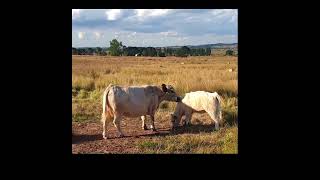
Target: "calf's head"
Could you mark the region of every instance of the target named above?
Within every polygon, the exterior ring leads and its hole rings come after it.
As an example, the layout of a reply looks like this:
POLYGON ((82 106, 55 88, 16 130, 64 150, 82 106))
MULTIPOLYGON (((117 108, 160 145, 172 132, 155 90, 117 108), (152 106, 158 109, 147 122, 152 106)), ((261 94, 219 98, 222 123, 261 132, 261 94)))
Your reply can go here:
POLYGON ((165 94, 164 95, 163 100, 176 102, 180 102, 181 101, 181 97, 177 95, 175 91, 174 92, 174 88, 170 85, 168 85, 162 84, 162 90, 165 94))

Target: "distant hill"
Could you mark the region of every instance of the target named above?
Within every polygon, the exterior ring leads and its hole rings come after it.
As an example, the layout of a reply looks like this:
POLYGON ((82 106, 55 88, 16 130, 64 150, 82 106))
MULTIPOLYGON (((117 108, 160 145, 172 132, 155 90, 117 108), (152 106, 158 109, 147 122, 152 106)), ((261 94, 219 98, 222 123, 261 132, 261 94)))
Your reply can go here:
MULTIPOLYGON (((186 46, 192 49, 193 48, 209 48, 213 49, 218 48, 237 48, 238 44, 239 43, 233 43, 229 44, 223 43, 219 43, 215 44, 211 44, 195 45, 188 45, 186 46)), ((167 46, 170 48, 179 48, 183 46, 181 46, 167 46)))

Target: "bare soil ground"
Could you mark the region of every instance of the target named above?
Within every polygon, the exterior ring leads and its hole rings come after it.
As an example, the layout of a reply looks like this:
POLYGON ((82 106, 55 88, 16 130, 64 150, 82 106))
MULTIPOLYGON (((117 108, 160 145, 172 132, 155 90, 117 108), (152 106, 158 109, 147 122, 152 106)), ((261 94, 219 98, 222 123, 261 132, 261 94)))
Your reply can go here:
POLYGON ((73 123, 73 132, 74 134, 72 140, 72 153, 133 153, 137 153, 136 142, 142 139, 147 139, 157 135, 165 135, 169 134, 169 127, 162 127, 155 123, 158 128, 159 132, 154 132, 151 130, 142 130, 141 125, 141 120, 137 119, 129 119, 129 123, 127 118, 122 122, 121 126, 125 136, 121 138, 117 137, 117 129, 110 122, 107 129, 108 140, 104 140, 102 137, 102 127, 101 123, 97 122, 89 123, 73 123))
MULTIPOLYGON (((117 129, 113 126, 112 122, 109 123, 107 129, 107 135, 108 139, 106 140, 102 138, 102 124, 99 122, 87 122, 83 123, 73 122, 72 125, 73 130, 72 145, 72 154, 91 153, 95 154, 104 153, 139 153, 138 143, 146 140, 150 140, 157 137, 168 136, 174 136, 180 134, 196 134, 200 133, 212 132, 214 128, 214 124, 203 124, 201 123, 197 124, 198 118, 193 119, 194 124, 188 127, 181 127, 174 131, 175 132, 171 131, 171 126, 169 121, 165 121, 160 119, 155 121, 155 126, 158 131, 154 132, 151 130, 143 130, 141 127, 141 120, 138 118, 124 118, 121 123, 121 127, 125 137, 117 137, 117 129)), ((201 118, 208 118, 207 114, 199 114, 198 116, 201 118)), ((149 128, 149 124, 147 123, 147 124, 149 128)))

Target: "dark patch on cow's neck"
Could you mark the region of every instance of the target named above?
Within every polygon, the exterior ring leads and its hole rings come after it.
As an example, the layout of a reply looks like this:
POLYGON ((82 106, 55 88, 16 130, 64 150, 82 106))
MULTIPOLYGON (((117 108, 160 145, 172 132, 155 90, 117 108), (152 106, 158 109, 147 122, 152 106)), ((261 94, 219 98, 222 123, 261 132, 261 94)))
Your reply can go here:
POLYGON ((159 98, 159 105, 163 100, 164 102, 164 96, 167 94, 163 92, 163 94, 158 96, 159 98))

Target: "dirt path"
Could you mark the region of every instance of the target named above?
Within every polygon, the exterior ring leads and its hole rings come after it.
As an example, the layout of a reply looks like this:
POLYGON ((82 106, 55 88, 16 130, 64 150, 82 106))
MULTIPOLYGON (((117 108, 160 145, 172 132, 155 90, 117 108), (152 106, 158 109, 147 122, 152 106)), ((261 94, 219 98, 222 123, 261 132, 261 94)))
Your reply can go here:
MULTIPOLYGON (((151 130, 143 130, 141 127, 141 122, 140 118, 124 118, 121 123, 121 127, 123 132, 125 136, 121 138, 117 137, 117 129, 114 127, 112 122, 109 123, 107 127, 107 135, 108 139, 104 140, 102 136, 102 123, 98 121, 82 123, 73 122, 72 125, 73 136, 72 139, 72 154, 86 153, 96 153, 94 154, 103 153, 139 153, 138 146, 139 142, 151 140, 154 138, 166 136, 174 136, 180 134, 192 134, 207 133, 212 132, 214 128, 214 124, 211 124, 211 120, 209 116, 205 113, 203 114, 195 114, 192 121, 193 125, 188 127, 181 127, 173 132, 171 130, 171 125, 166 115, 158 115, 155 121, 155 126, 158 132, 154 132, 151 130)), ((150 119, 151 118, 147 117, 146 124, 150 128, 150 119)))
POLYGON ((102 137, 102 125, 100 122, 82 123, 77 123, 73 122, 72 126, 73 130, 72 145, 72 153, 76 154, 81 153, 137 153, 138 151, 136 143, 143 140, 151 139, 156 136, 163 136, 170 135, 170 125, 167 123, 161 123, 155 122, 155 126, 159 132, 154 132, 151 130, 142 130, 141 125, 141 120, 137 119, 126 119, 121 123, 121 127, 125 136, 121 138, 117 137, 117 131, 113 124, 109 123, 107 130, 107 135, 108 139, 104 140, 102 137))

